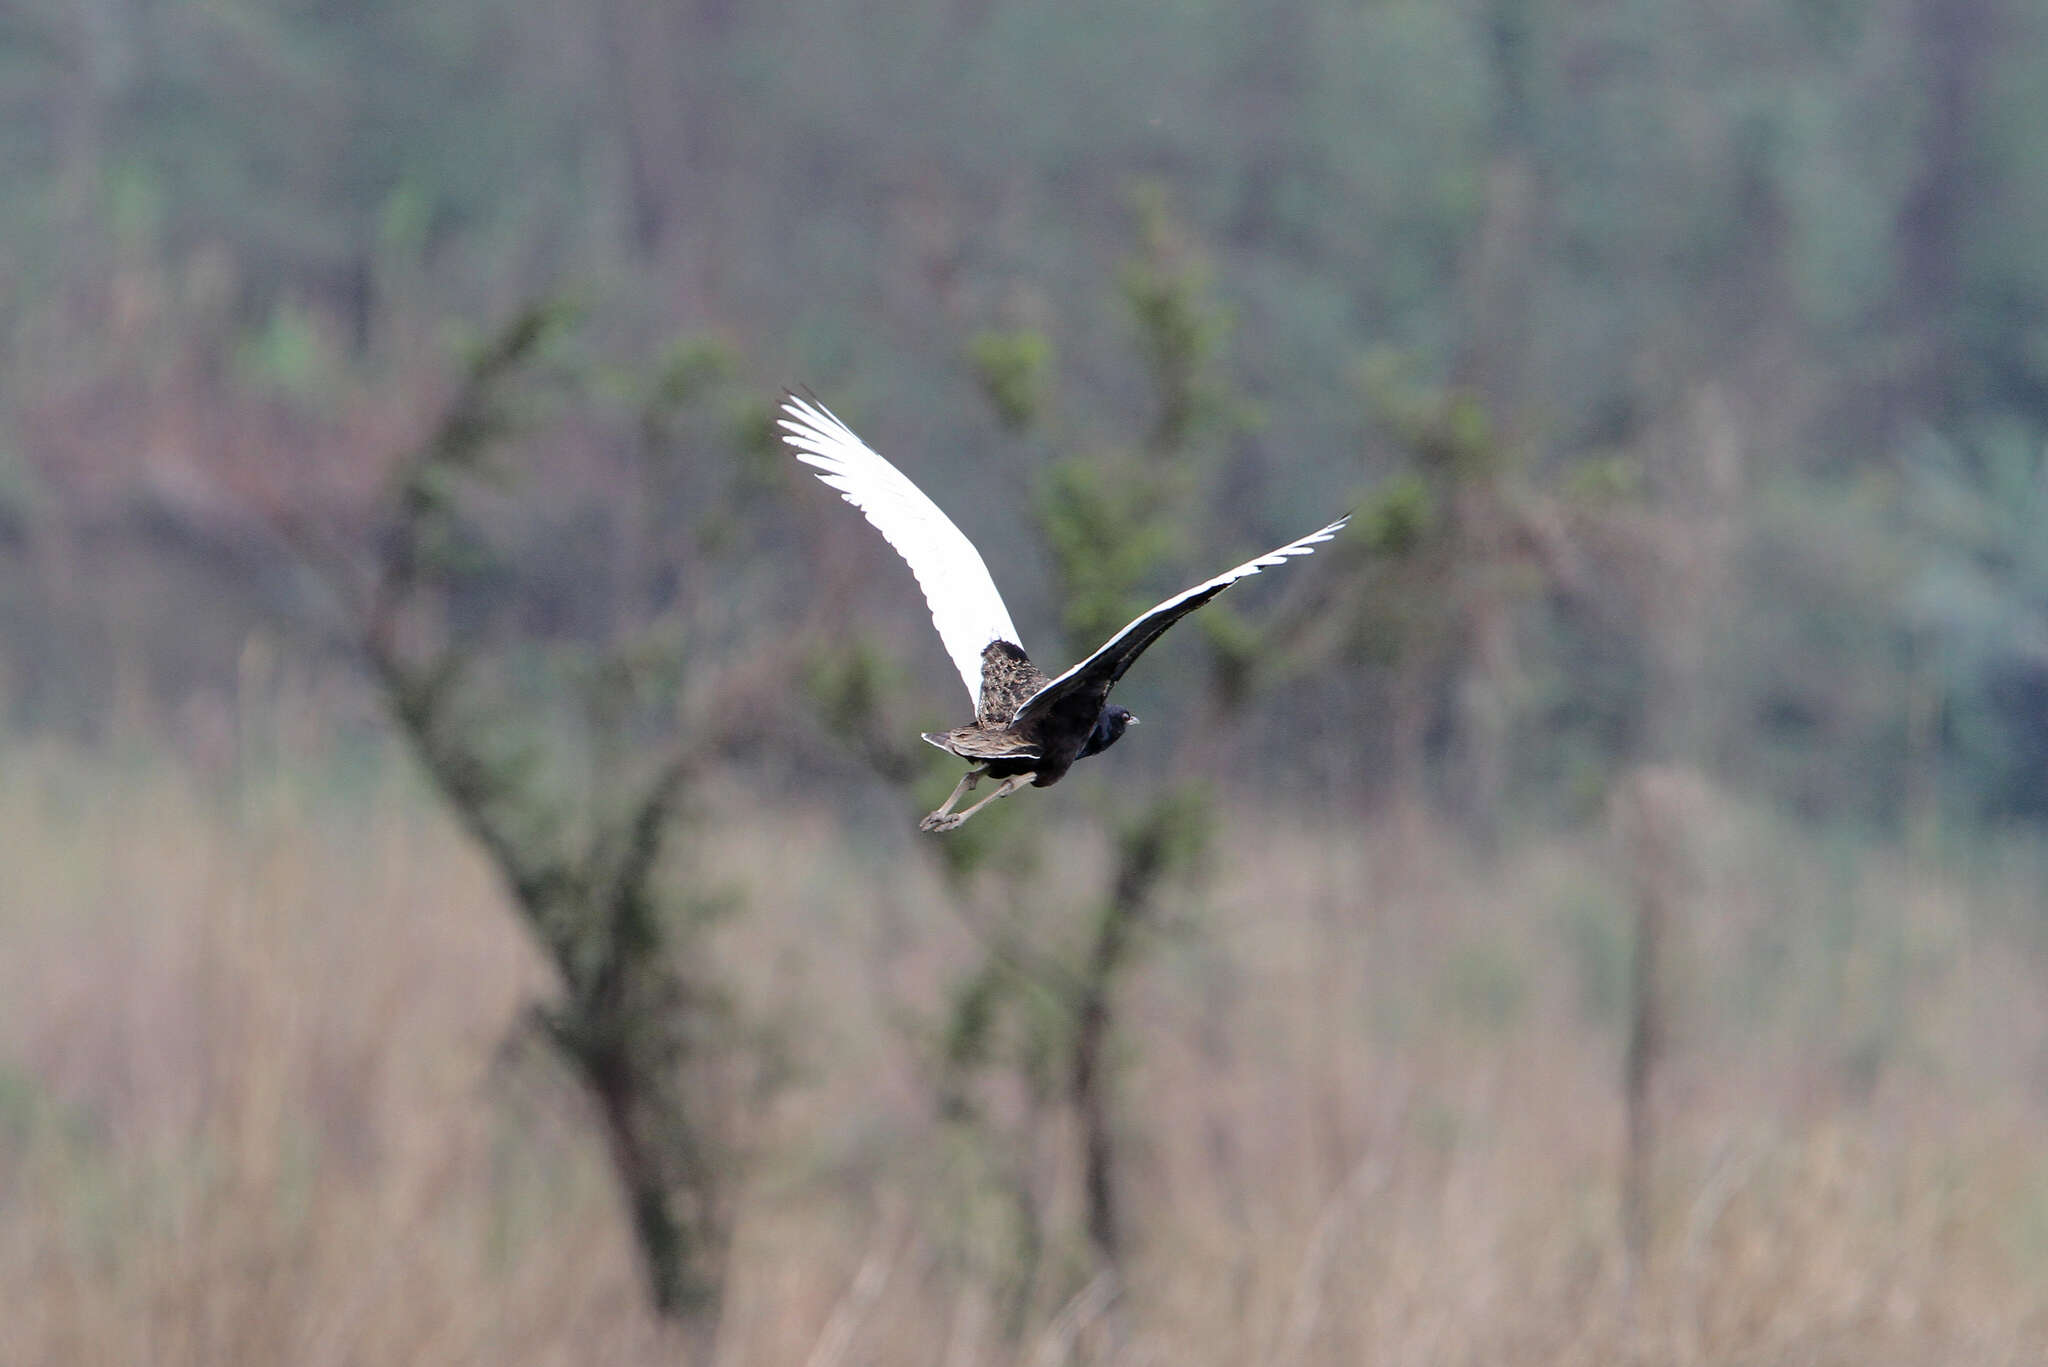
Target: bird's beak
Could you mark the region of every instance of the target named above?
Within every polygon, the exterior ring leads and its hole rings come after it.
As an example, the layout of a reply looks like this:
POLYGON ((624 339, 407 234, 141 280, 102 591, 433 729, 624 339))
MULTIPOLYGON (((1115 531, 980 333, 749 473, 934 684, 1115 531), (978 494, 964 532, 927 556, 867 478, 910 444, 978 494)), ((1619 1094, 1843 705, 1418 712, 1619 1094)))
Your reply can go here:
POLYGON ((1140 723, 1140 719, 1135 715, 1129 715, 1127 725, 1136 725, 1140 723))

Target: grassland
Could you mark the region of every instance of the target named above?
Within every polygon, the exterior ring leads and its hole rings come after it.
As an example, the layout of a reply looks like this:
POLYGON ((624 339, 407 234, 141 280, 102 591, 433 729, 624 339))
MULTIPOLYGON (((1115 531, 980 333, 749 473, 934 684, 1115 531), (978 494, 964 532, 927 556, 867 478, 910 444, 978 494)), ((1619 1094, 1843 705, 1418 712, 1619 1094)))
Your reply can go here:
MULTIPOLYGON (((956 907, 912 835, 850 839, 835 803, 805 802, 765 823, 758 798, 735 788, 708 800, 688 876, 744 894, 716 938, 746 1019, 781 1065, 745 1104, 749 1160, 727 1309, 708 1356, 721 1366, 1106 1361, 1165 1364, 2027 1363, 2048 1360, 2048 994, 2039 851, 2023 844, 1927 855, 1791 827, 1698 784, 1691 799, 1689 872, 1671 945, 1670 1046, 1656 1083, 1649 1250, 1631 1273, 1617 1218, 1630 894, 1607 831, 1520 838, 1479 859, 1423 816, 1235 815, 1126 987, 1117 1072, 1135 1252, 1123 1301, 1103 1306, 1078 1255, 1066 1121, 1056 1107, 1000 1107, 1052 1238, 1013 1327, 964 1141, 934 1117, 931 1037, 950 987, 976 956, 975 909, 956 907)), ((485 868, 394 757, 216 766, 15 741, 0 754, 0 1352, 5 1364, 680 1363, 693 1348, 647 1316, 621 1215, 575 1093, 522 1038, 523 1007, 550 987, 485 868)), ((1025 907, 1085 897, 1102 854, 1084 789, 1049 796, 1087 860, 1039 872, 1025 907)))

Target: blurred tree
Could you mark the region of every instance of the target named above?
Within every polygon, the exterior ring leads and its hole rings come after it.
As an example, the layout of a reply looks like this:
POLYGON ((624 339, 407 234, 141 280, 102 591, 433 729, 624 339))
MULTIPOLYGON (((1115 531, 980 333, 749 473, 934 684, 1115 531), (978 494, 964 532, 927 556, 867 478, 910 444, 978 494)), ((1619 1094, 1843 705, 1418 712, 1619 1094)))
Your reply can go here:
POLYGON ((645 385, 614 378, 637 415, 624 438, 647 483, 642 517, 576 550, 610 566, 613 587, 593 616, 546 606, 546 582, 505 564, 493 525, 508 509, 491 505, 515 476, 501 458, 554 403, 587 398, 595 378, 565 355, 569 311, 550 303, 527 310, 474 348, 466 375, 427 442, 399 465, 392 507, 356 605, 358 638, 394 720, 455 814, 496 865, 528 930, 556 971, 561 995, 534 1017, 588 1094, 603 1127, 657 1310, 703 1329, 716 1323, 748 1080, 757 1070, 708 956, 704 931, 728 898, 674 877, 671 864, 688 794, 704 768, 750 735, 758 667, 702 603, 712 563, 721 594, 738 587, 724 561, 739 529, 719 523, 675 535, 676 513, 698 501, 682 487, 715 474, 699 431, 684 437, 691 411, 709 406, 725 363, 714 348, 680 347, 645 385), (688 650, 702 640, 726 658, 723 673, 688 650), (580 754, 554 740, 571 724, 583 736, 580 754), (559 711, 564 694, 581 700, 566 718, 559 711))

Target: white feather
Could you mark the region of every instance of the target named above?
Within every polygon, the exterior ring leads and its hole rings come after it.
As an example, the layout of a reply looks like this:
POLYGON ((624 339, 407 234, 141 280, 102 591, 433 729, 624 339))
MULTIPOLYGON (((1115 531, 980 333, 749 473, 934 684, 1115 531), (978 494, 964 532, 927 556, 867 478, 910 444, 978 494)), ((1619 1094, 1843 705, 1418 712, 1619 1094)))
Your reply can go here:
POLYGON ((904 475, 860 440, 844 423, 822 406, 792 395, 785 399, 780 424, 799 461, 815 468, 821 480, 862 511, 909 566, 922 589, 942 643, 979 709, 983 648, 1000 638, 1022 647, 1022 643, 982 557, 963 533, 904 475))
POLYGON ((1103 655, 1114 650, 1135 631, 1152 619, 1209 590, 1226 587, 1239 579, 1260 573, 1263 568, 1279 565, 1289 558, 1312 554, 1315 546, 1329 541, 1350 521, 1349 514, 1317 531, 1237 566, 1168 598, 1134 619, 1095 652, 1047 683, 1020 705, 1012 723, 1021 722, 1037 701, 1051 693, 1103 655))

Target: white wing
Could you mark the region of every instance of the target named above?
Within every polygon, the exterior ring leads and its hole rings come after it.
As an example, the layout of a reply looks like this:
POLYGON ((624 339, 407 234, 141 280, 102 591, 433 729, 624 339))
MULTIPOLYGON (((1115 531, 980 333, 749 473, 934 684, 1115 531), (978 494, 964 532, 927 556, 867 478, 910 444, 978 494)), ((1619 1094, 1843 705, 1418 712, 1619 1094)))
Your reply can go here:
POLYGON ((1021 722, 1027 713, 1078 686, 1115 683, 1136 658, 1180 618, 1197 609, 1239 579, 1258 574, 1263 568, 1278 565, 1290 558, 1312 554, 1315 546, 1329 541, 1349 522, 1349 514, 1317 531, 1235 567, 1159 603, 1127 625, 1093 654, 1044 685, 1018 708, 1012 723, 1021 722))
POLYGON ((785 398, 780 425, 798 460, 816 469, 819 478, 864 513, 909 566, 922 589, 943 644, 979 710, 983 648, 999 638, 1023 646, 984 561, 972 544, 924 493, 822 406, 791 394, 785 398))

